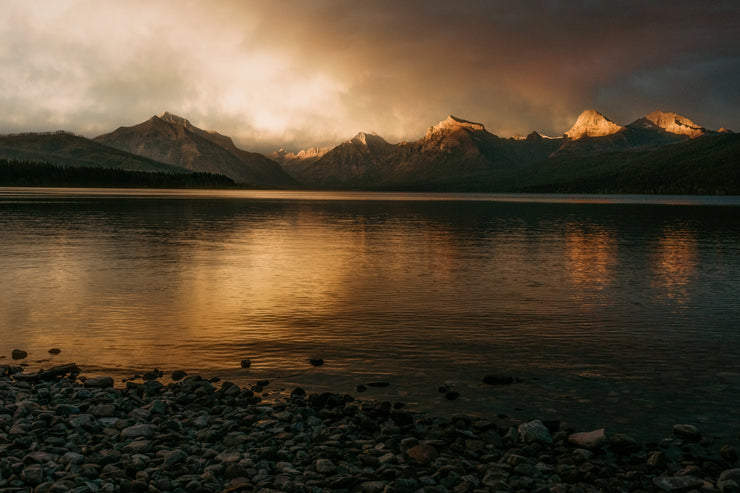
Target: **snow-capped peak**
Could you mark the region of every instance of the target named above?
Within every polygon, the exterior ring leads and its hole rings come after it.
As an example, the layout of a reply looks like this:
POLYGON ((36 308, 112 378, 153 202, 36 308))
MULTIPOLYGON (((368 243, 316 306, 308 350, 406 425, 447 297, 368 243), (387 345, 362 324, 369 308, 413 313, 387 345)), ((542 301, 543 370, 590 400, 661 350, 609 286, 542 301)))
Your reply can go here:
POLYGON ((687 118, 672 112, 655 111, 645 116, 649 121, 668 132, 681 135, 686 135, 691 138, 698 137, 706 133, 706 129, 696 124, 687 118))
POLYGON ((599 137, 613 134, 618 132, 624 128, 610 120, 600 113, 592 109, 590 109, 581 113, 573 127, 564 134, 571 140, 576 140, 585 136, 590 137, 599 137))

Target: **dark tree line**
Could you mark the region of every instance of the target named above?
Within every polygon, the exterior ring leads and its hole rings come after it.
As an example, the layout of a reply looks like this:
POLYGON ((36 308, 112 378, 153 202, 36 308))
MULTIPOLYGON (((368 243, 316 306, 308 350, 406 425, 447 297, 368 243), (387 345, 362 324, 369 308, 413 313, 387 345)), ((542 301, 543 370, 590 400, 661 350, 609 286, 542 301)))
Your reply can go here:
POLYGON ((206 172, 175 173, 131 171, 114 168, 59 166, 46 163, 0 159, 0 186, 45 187, 153 188, 240 188, 235 182, 226 176, 206 172))

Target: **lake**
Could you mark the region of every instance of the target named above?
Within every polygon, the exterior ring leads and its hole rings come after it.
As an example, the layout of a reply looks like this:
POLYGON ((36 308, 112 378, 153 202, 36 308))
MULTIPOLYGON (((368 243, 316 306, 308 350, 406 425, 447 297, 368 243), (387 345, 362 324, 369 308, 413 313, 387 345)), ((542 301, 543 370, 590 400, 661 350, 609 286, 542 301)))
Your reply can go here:
POLYGON ((740 197, 496 195, 257 191, 176 191, 0 188, 0 363, 10 364, 12 349, 26 349, 28 370, 75 361, 89 375, 114 375, 118 381, 157 367, 168 375, 175 368, 252 385, 257 379, 269 379, 273 397, 300 384, 310 392, 332 390, 363 398, 407 402, 410 408, 438 413, 504 414, 524 418, 559 419, 582 430, 595 427, 668 436, 673 423, 690 423, 713 433, 740 429, 740 197), (487 373, 516 377, 514 385, 491 386, 481 382, 487 373), (356 384, 384 380, 389 387, 356 392, 356 384), (449 402, 436 389, 444 383, 461 394, 449 402), (324 358, 324 366, 311 367, 308 358, 324 358), (249 370, 239 367, 245 357, 253 362, 249 370), (47 354, 53 346, 62 349, 58 356, 47 354))

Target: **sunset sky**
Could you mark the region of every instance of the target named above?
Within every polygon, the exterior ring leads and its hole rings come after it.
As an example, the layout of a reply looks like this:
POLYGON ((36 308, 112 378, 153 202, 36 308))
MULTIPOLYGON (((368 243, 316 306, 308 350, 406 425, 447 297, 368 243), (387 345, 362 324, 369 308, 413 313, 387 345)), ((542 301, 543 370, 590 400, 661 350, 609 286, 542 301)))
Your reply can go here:
POLYGON ((740 2, 732 1, 575 1, 415 0, 401 1, 297 0, 45 1, 0 0, 0 133, 65 129, 90 137, 135 124, 166 111, 188 118, 195 126, 232 136, 239 147, 262 152, 330 145, 350 138, 359 131, 376 132, 392 142, 421 138, 427 127, 451 114, 485 124, 489 131, 505 137, 536 130, 549 135, 562 135, 584 109, 594 108, 623 125, 657 109, 677 112, 706 127, 740 129, 740 2))

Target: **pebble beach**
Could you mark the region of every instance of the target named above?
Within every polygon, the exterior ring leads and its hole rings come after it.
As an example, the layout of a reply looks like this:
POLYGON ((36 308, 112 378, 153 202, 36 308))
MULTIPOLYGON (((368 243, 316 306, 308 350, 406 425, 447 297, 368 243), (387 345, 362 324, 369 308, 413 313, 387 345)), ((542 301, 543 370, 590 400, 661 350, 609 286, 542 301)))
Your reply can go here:
POLYGON ((0 365, 0 492, 274 492, 490 492, 634 492, 643 491, 740 492, 740 466, 736 447, 739 430, 730 430, 726 436, 707 436, 690 424, 675 424, 672 435, 658 441, 644 441, 638 434, 610 433, 606 422, 603 429, 561 429, 560 421, 522 420, 500 414, 486 419, 461 415, 444 416, 408 411, 402 402, 363 400, 361 394, 311 393, 310 389, 296 388, 285 394, 270 394, 270 381, 241 385, 177 371, 165 375, 155 370, 122 384, 107 376, 86 377, 76 365, 70 364, 27 373, 22 366, 0 365))

